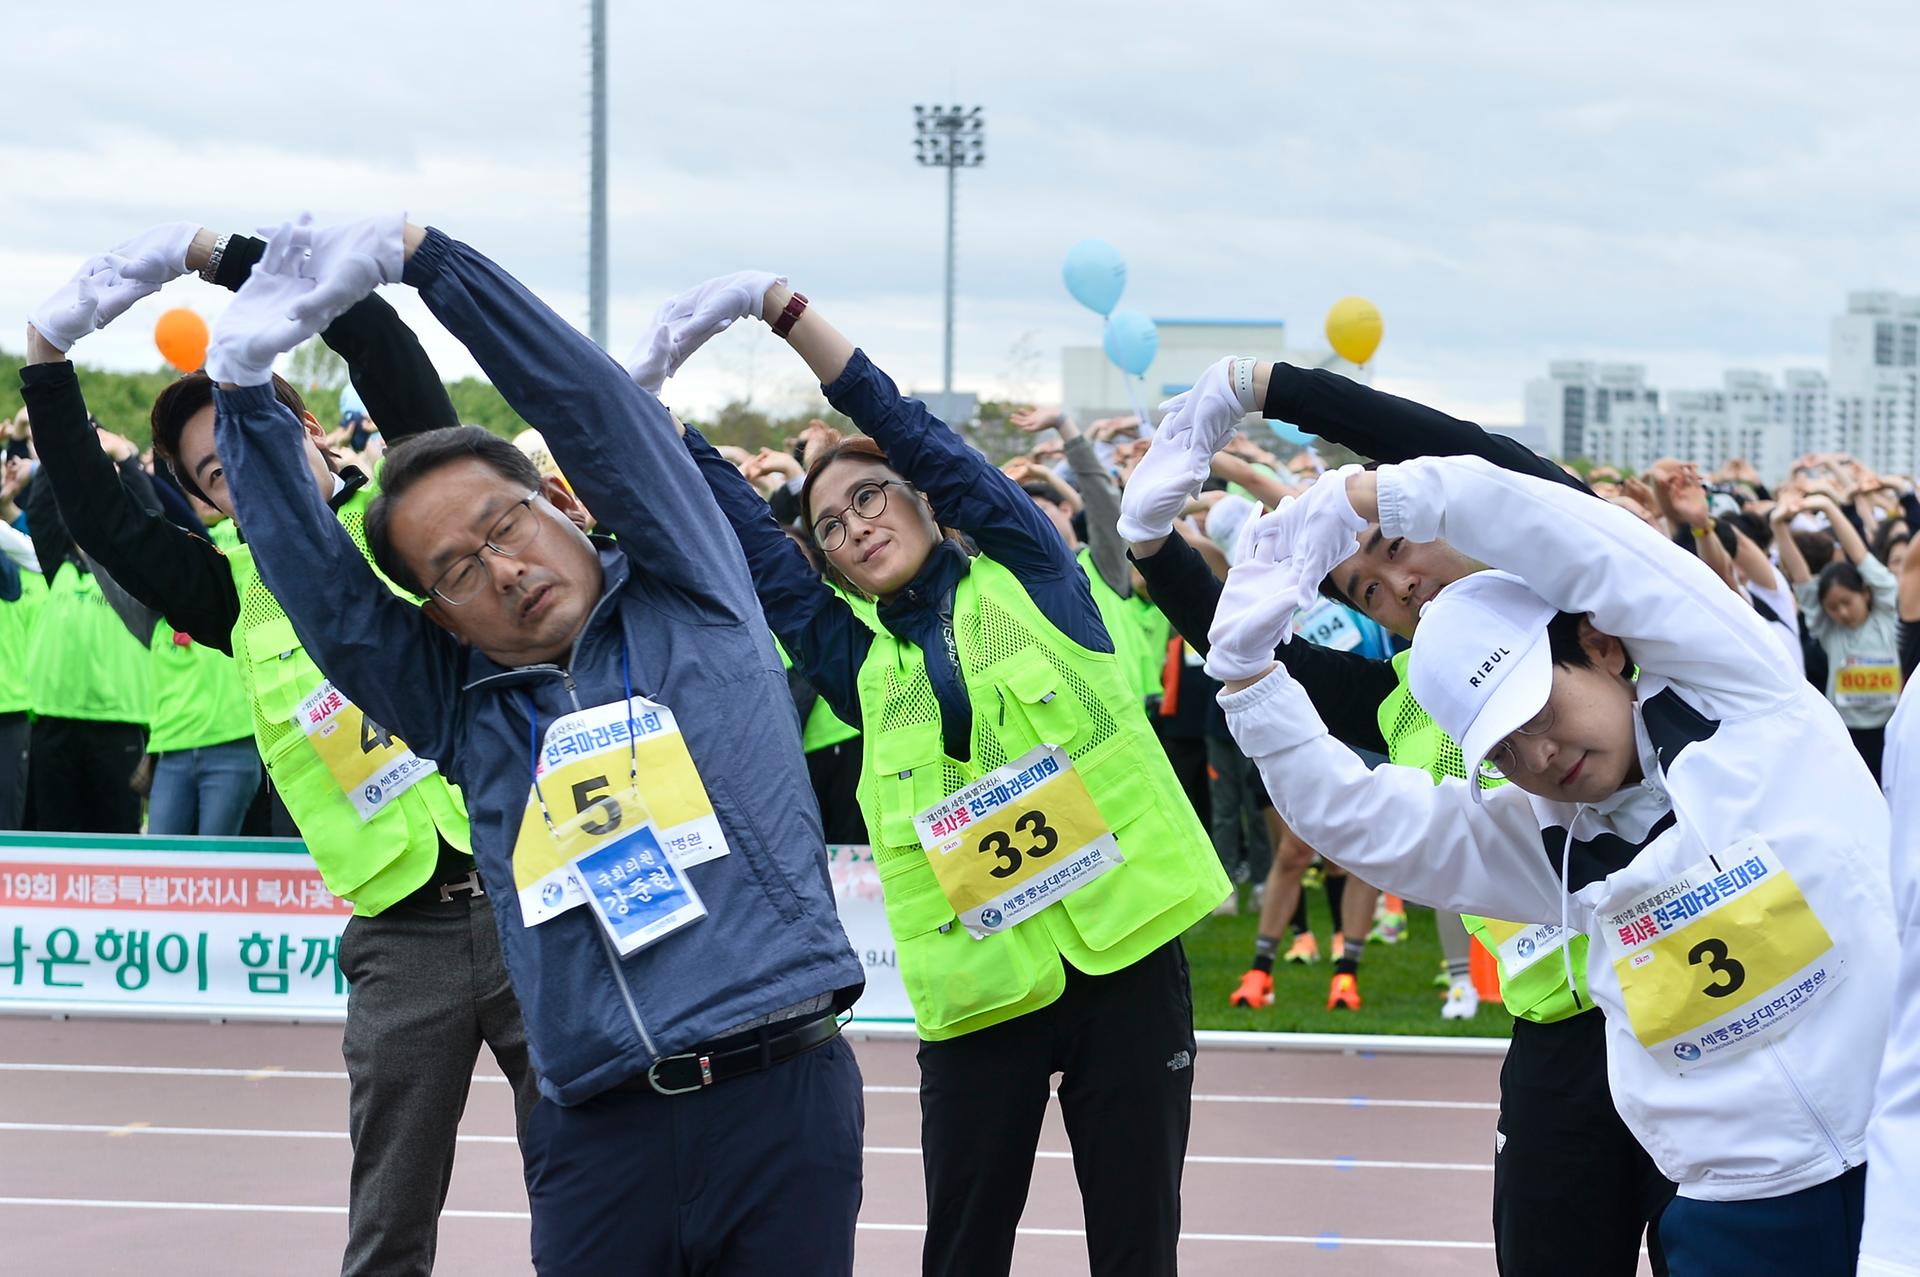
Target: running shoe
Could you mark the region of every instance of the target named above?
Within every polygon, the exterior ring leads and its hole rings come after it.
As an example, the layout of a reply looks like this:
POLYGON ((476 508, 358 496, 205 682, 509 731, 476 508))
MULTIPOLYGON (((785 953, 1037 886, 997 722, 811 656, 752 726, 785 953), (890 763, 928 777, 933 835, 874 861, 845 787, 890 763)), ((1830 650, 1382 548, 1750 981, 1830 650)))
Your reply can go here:
POLYGON ((1356 977, 1351 974, 1341 973, 1334 976, 1331 983, 1327 1006, 1329 1011, 1344 1009, 1357 1012, 1362 1005, 1356 977))
POLYGON ((1433 985, 1438 989, 1444 991, 1450 987, 1452 980, 1445 962, 1442 960, 1433 979, 1433 985))
POLYGON ((1309 931, 1300 933, 1295 937, 1290 947, 1283 956, 1286 962, 1305 965, 1316 963, 1320 960, 1320 952, 1313 932, 1309 931))
POLYGON ((1405 939, 1407 928, 1407 919, 1404 911, 1389 911, 1377 908, 1374 925, 1367 938, 1368 943, 1379 943, 1387 945, 1397 944, 1405 939))
POLYGON ((1255 968, 1247 971, 1237 989, 1229 996, 1229 1006, 1244 1006, 1255 1009, 1272 1005, 1275 1001, 1271 974, 1255 968))
POLYGON ((1441 1012, 1443 1020, 1462 1020, 1475 1018, 1480 1001, 1478 992, 1470 980, 1455 981, 1449 988, 1441 1012))
POLYGON ((1307 868, 1303 873, 1301 881, 1301 888, 1303 892, 1324 887, 1325 877, 1321 865, 1316 861, 1307 868))

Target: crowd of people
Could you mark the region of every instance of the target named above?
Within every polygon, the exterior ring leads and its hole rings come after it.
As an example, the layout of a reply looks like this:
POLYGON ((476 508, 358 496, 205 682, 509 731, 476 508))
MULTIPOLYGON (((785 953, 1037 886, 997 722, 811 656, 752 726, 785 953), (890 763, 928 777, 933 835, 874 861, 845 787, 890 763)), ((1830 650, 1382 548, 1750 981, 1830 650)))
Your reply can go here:
POLYGON ((32 315, 0 535, 7 818, 20 827, 130 832, 164 832, 296 831, 353 915, 342 943, 353 1156, 345 1273, 428 1272, 471 1070, 484 1042, 512 1082, 541 1273, 850 1271, 861 1188, 861 1074, 838 1029, 864 978, 836 917, 824 843, 870 845, 918 1034, 929 1274, 1007 1273, 1050 1089, 1071 1139, 1095 1273, 1173 1273, 1197 1040, 1182 934, 1211 913, 1257 910, 1255 951, 1228 1005, 1270 1005, 1276 961, 1318 961, 1303 892, 1324 880, 1337 923, 1328 1012, 1359 1012, 1362 945, 1403 931, 1406 900, 1440 909, 1449 1020, 1476 1014, 1470 942, 1496 957, 1515 1031, 1502 1073, 1492 1212, 1500 1271, 1632 1274, 1644 1246, 1660 1274, 1911 1272, 1920 1226, 1898 1174, 1920 1136, 1913 995, 1920 905, 1879 781, 1900 808, 1920 784, 1895 714, 1920 646, 1915 490, 1843 456, 1806 456, 1772 488, 1741 463, 1711 477, 1675 458, 1636 476, 1565 468, 1482 428, 1325 371, 1226 356, 1150 422, 1019 411, 1033 448, 998 467, 896 383, 785 278, 743 271, 669 300, 623 367, 477 250, 397 215, 248 237, 171 223, 90 259, 32 315), (151 454, 92 423, 69 349, 188 271, 235 290, 206 358, 153 404, 151 454), (661 404, 672 374, 737 321, 766 322, 858 433, 810 424, 784 452, 717 447, 661 404), (411 285, 532 429, 513 442, 458 422, 433 366, 377 286, 411 285), (345 359, 362 408, 326 430, 273 362, 316 334, 345 359), (1283 459, 1254 440, 1264 417, 1370 460, 1329 470, 1314 447, 1283 459))

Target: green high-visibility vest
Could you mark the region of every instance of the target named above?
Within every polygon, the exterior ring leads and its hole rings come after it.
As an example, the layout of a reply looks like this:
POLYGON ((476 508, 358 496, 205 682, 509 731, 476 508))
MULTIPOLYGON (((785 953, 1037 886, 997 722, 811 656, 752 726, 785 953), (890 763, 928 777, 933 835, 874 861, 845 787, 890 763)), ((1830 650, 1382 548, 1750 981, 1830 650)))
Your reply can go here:
POLYGON ((149 654, 145 646, 132 637, 106 600, 94 576, 70 562, 63 562, 49 585, 27 642, 31 708, 35 715, 92 721, 147 724, 150 715, 149 654))
POLYGON ((1013 573, 981 555, 955 588, 952 625, 972 712, 971 758, 963 762, 945 755, 937 703, 920 648, 879 632, 858 676, 859 700, 867 730, 859 792, 902 976, 922 1039, 945 1040, 1017 1017, 1053 1002, 1065 988, 1064 961, 1089 974, 1107 974, 1136 962, 1205 916, 1231 890, 1216 853, 1177 781, 1116 656, 1081 647, 1048 622, 1013 573), (958 924, 914 830, 914 817, 958 790, 1044 742, 1069 754, 1105 824, 1115 833, 1125 863, 1019 924, 976 941, 958 924))
POLYGON ((1082 547, 1076 557, 1089 582, 1092 595, 1113 645, 1123 673, 1139 699, 1160 691, 1159 675, 1164 656, 1164 642, 1158 652, 1142 653, 1142 646, 1146 641, 1144 630, 1127 598, 1114 591, 1098 570, 1090 550, 1082 547))
POLYGON ((0 604, 0 713, 16 713, 31 710, 32 702, 29 674, 30 642, 33 626, 46 594, 46 584, 40 572, 21 569, 21 598, 0 604))
MULTIPOLYGON (((1567 959, 1556 953, 1515 955, 1508 944, 1523 929, 1514 924, 1462 914, 1464 926, 1500 962, 1502 1000, 1514 1016, 1546 1024, 1592 1009, 1586 986, 1587 937, 1576 933, 1567 940, 1567 959), (1570 988, 1566 974, 1567 960, 1572 964, 1574 983, 1570 988)), ((1457 743, 1447 736, 1413 698, 1406 679, 1411 653, 1403 650, 1392 662, 1400 683, 1378 708, 1378 722, 1392 762, 1427 771, 1437 784, 1446 777, 1465 779, 1463 756, 1457 743)), ((1488 788, 1505 782, 1483 777, 1479 783, 1488 788)))
MULTIPOLYGON (((252 710, 254 735, 263 761, 330 891, 354 904, 356 914, 376 915, 426 882, 437 862, 441 840, 471 855, 468 817, 459 791, 437 773, 424 777, 364 822, 293 719, 300 705, 325 678, 305 651, 282 607, 260 579, 250 548, 242 545, 226 554, 241 605, 230 644, 252 710)), ((370 483, 341 506, 336 515, 371 566, 363 524, 375 491, 370 483)))
POLYGON ((1164 694, 1163 679, 1172 632, 1171 623, 1150 599, 1138 592, 1123 601, 1126 614, 1132 619, 1135 644, 1131 659, 1137 662, 1134 680, 1146 696, 1164 694))
MULTIPOLYGON (((156 755, 249 739, 253 732, 252 711, 235 662, 228 654, 193 642, 188 635, 177 633, 163 618, 157 622, 151 639, 152 665, 150 671, 153 705, 148 751, 156 755)), ((231 521, 223 520, 208 533, 215 544, 230 554, 240 543, 231 521)))

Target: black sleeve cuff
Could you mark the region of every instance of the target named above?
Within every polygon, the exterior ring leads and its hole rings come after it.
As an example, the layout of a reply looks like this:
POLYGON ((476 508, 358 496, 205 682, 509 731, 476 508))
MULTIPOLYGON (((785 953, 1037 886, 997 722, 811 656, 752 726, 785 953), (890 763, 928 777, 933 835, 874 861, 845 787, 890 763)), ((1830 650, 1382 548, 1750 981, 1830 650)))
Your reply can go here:
POLYGON ((262 257, 267 244, 264 240, 235 233, 230 237, 215 276, 216 285, 236 292, 245 282, 254 266, 262 257))

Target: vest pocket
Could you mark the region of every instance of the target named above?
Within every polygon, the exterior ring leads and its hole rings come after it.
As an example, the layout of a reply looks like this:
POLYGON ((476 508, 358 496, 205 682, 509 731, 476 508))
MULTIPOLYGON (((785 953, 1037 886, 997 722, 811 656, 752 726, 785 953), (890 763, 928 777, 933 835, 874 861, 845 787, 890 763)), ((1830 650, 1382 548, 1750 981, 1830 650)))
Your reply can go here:
POLYGON ((248 663, 252 694, 263 719, 293 728, 292 720, 302 701, 319 686, 321 676, 304 655, 301 643, 289 620, 277 619, 249 629, 246 633, 244 656, 248 663))
POLYGON ((1059 903, 1086 947, 1098 953, 1122 943, 1152 921, 1190 898, 1204 883, 1204 874, 1195 870, 1195 846, 1205 846, 1207 860, 1219 864, 1196 818, 1155 808, 1155 788, 1137 765, 1124 755, 1087 769, 1086 781, 1104 820, 1115 835, 1124 863, 1059 903))
POLYGON ((901 976, 922 1036, 936 1041, 1030 1010, 1057 995, 1061 976, 1060 959, 1051 944, 1028 935, 1029 928, 1020 927, 977 941, 964 930, 926 862, 900 861, 898 873, 881 878, 889 924, 894 935, 901 976))
MULTIPOLYGON (((1032 743, 1044 743, 1067 749, 1080 744, 1088 728, 1088 719, 1076 696, 1065 685, 1065 680, 1049 661, 1035 653, 1008 671, 1004 685, 1012 700, 1012 708, 1025 720, 1032 743)), ((1000 732, 1004 740, 1006 733, 1004 728, 1000 732)))

